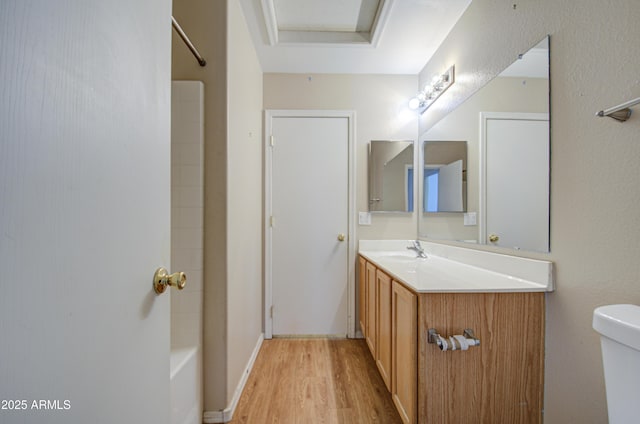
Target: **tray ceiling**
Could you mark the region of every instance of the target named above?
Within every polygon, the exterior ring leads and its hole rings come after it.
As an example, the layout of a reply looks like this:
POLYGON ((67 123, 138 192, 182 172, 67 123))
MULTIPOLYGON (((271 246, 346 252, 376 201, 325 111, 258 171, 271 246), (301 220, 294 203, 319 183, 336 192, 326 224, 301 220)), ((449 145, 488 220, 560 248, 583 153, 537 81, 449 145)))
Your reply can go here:
POLYGON ((318 73, 418 74, 469 5, 472 0, 240 0, 263 72, 318 73))

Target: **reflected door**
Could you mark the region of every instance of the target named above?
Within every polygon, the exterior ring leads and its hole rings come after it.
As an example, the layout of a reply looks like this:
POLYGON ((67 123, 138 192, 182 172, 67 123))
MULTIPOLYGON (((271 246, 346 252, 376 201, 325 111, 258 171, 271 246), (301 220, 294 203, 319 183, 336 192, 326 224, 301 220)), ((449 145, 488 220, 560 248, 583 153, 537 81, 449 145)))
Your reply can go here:
POLYGON ((546 252, 549 248, 549 127, 547 114, 497 113, 482 113, 485 162, 484 200, 485 198, 484 227, 481 231, 482 241, 492 245, 525 250, 546 252))

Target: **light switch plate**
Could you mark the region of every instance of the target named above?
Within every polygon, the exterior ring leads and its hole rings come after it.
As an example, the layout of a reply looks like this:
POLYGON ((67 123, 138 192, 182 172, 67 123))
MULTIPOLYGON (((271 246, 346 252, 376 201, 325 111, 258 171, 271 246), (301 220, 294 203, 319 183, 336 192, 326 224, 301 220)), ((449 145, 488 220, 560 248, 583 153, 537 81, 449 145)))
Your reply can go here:
POLYGON ((467 226, 473 226, 477 225, 477 216, 476 212, 469 212, 464 214, 464 225, 467 226))
POLYGON ((371 213, 369 212, 359 212, 359 225, 371 225, 371 213))

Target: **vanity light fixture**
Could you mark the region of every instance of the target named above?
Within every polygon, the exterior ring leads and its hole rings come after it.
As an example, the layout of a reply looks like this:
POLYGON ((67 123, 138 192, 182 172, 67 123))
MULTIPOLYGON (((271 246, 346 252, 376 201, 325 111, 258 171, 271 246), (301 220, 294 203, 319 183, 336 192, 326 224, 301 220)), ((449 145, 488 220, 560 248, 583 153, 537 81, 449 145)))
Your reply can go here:
POLYGON ((426 85, 423 90, 419 92, 416 96, 409 101, 409 108, 413 110, 418 110, 421 114, 443 93, 455 82, 455 70, 453 64, 446 72, 441 75, 435 77, 431 83, 426 85))

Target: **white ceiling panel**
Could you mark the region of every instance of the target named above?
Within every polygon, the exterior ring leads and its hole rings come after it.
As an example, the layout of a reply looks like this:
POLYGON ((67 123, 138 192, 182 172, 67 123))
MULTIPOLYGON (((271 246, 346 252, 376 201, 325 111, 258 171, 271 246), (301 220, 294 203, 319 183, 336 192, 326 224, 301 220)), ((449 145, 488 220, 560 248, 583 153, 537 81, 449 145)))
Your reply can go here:
POLYGON ((352 32, 370 32, 380 3, 378 0, 273 0, 278 31, 329 31, 352 32))
POLYGON ((306 44, 342 46, 349 45, 359 46, 369 44, 375 46, 385 25, 394 0, 260 0, 262 9, 269 45, 299 45, 306 44))

